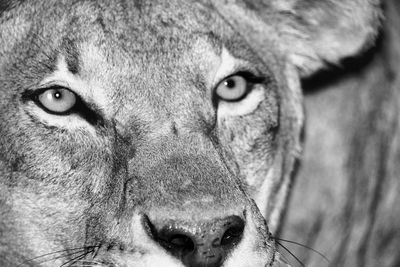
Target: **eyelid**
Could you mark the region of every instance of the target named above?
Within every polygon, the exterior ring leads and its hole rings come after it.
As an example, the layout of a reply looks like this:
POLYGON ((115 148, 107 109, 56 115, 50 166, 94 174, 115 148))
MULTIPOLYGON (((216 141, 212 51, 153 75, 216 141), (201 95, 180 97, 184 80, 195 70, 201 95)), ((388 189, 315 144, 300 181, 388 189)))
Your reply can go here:
POLYGON ((240 70, 238 71, 237 71, 231 75, 228 76, 222 80, 220 81, 222 81, 229 78, 230 77, 238 75, 241 76, 247 81, 254 84, 263 83, 267 80, 267 77, 266 77, 262 75, 254 74, 254 72, 246 70, 240 70))
POLYGON ((54 80, 44 82, 31 86, 25 90, 22 94, 22 96, 25 100, 29 100, 28 98, 35 95, 36 94, 38 95, 49 89, 64 89, 69 90, 79 97, 81 98, 79 94, 78 94, 73 90, 69 89, 72 88, 68 82, 61 80, 55 79, 57 80, 52 79, 54 80))
POLYGON ((32 101, 33 101, 38 104, 37 102, 39 101, 38 97, 43 93, 48 90, 55 89, 62 89, 67 90, 73 93, 76 97, 78 102, 86 103, 84 102, 80 96, 73 91, 67 87, 60 85, 48 85, 45 87, 41 87, 37 89, 28 89, 23 92, 21 96, 23 102, 32 101))
POLYGON ((246 81, 250 82, 254 84, 266 82, 269 75, 264 72, 260 71, 260 70, 249 63, 245 62, 241 62, 241 63, 234 64, 231 68, 227 69, 219 74, 214 81, 214 86, 211 88, 216 88, 222 81, 232 76, 239 75, 243 76, 246 80, 246 81))

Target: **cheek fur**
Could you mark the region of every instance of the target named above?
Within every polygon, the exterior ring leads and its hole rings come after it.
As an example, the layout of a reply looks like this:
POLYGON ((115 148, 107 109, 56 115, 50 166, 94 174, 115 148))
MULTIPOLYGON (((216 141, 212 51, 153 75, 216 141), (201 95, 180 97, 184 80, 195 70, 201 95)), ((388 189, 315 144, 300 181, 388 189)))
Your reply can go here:
POLYGON ((275 151, 277 147, 276 142, 276 136, 279 129, 275 102, 264 100, 254 112, 246 116, 229 117, 220 121, 220 134, 222 142, 225 146, 229 147, 233 155, 233 159, 239 166, 242 176, 246 177, 246 181, 249 186, 257 186, 257 181, 260 172, 266 173, 271 165, 274 157, 275 151))

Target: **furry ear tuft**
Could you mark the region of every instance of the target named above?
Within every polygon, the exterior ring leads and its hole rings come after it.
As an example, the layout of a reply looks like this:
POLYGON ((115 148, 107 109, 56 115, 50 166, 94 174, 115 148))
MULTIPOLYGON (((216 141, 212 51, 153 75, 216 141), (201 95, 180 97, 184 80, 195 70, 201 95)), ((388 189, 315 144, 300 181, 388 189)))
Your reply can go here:
POLYGON ((272 43, 264 41, 268 39, 278 46, 281 51, 297 66, 302 76, 307 76, 324 67, 326 62, 337 64, 342 58, 354 55, 372 44, 377 34, 382 14, 379 0, 255 0, 214 0, 213 4, 220 14, 226 19, 246 38, 260 50, 266 49, 261 46, 272 43))
POLYGON ((354 55, 371 45, 376 37, 382 16, 379 1, 375 0, 354 0, 350 1, 330 0, 273 0, 272 7, 280 13, 282 24, 276 25, 282 39, 282 44, 284 48, 290 55, 291 60, 300 70, 301 74, 308 75, 323 67, 325 62, 333 64, 337 64, 342 58, 354 55))

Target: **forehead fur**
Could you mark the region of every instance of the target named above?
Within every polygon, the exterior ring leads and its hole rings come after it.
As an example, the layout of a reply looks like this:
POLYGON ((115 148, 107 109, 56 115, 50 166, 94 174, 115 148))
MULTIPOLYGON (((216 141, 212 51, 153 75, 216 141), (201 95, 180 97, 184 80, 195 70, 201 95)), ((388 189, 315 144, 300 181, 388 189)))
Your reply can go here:
MULTIPOLYGON (((233 32, 218 16, 199 3, 192 3, 185 1, 152 2, 132 1, 112 1, 95 1, 77 1, 72 4, 68 1, 50 1, 46 2, 24 1, 20 5, 13 4, 13 9, 7 11, 7 15, 3 16, 4 22, 0 31, 0 57, 5 67, 6 61, 11 61, 15 64, 34 70, 35 74, 45 74, 55 70, 57 59, 61 53, 66 59, 69 69, 73 73, 78 73, 80 69, 82 48, 80 44, 90 42, 113 67, 125 66, 131 68, 146 66, 151 62, 155 62, 160 66, 166 63, 170 64, 171 69, 180 64, 179 59, 190 46, 199 44, 198 39, 203 39, 219 54, 221 39, 229 39, 233 32)), ((204 46, 199 48, 199 55, 209 48, 204 46)), ((36 75, 30 74, 28 78, 32 80, 36 75)))

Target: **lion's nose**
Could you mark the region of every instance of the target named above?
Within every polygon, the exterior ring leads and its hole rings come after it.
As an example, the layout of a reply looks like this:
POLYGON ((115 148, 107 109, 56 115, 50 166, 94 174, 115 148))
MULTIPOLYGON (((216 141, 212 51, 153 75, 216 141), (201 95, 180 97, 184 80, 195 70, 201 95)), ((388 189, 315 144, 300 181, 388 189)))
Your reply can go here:
POLYGON ((149 226, 152 230, 153 238, 163 247, 173 255, 181 260, 185 266, 194 267, 216 267, 221 266, 230 250, 238 244, 242 237, 245 224, 243 220, 237 216, 229 216, 229 217, 210 220, 197 223, 170 221, 156 225, 148 221, 149 226))

